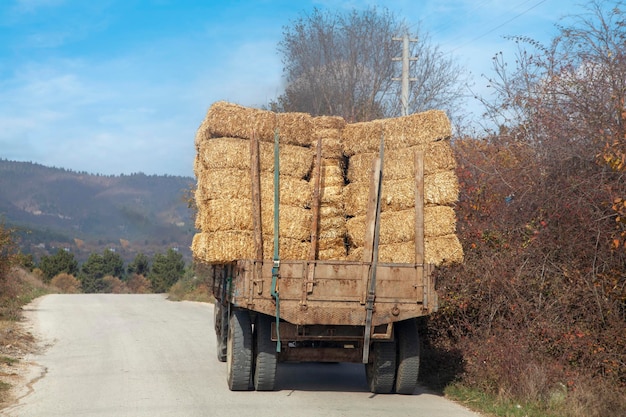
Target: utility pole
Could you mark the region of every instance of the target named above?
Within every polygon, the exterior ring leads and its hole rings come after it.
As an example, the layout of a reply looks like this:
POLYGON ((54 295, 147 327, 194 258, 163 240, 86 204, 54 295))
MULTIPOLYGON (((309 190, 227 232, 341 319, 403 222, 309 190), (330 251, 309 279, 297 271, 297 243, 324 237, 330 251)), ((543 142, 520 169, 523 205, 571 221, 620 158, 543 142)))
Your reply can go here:
POLYGON ((409 57, 409 49, 410 42, 417 42, 418 39, 409 38, 408 32, 401 38, 395 37, 391 39, 394 41, 403 41, 402 57, 395 57, 391 59, 394 61, 402 61, 402 74, 401 78, 392 78, 393 81, 401 81, 401 100, 403 115, 408 115, 409 89, 409 81, 417 81, 417 78, 409 78, 409 65, 410 61, 416 61, 418 57, 409 57))

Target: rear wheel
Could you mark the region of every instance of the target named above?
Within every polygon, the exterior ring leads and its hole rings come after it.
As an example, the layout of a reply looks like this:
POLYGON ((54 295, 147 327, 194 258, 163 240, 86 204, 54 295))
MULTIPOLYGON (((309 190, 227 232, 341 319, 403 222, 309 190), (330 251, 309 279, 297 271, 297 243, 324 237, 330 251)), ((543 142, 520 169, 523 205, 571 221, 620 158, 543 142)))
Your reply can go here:
POLYGON ((227 309, 220 303, 216 301, 214 308, 214 324, 216 335, 216 343, 217 357, 220 362, 227 362, 227 349, 228 327, 228 316, 227 309))
POLYGON ((395 332, 398 343, 398 359, 395 392, 401 394, 413 394, 417 386, 420 362, 420 344, 417 323, 415 319, 409 319, 395 324, 395 332))
POLYGON ((256 319, 255 328, 256 350, 254 374, 253 381, 255 389, 259 391, 270 391, 274 390, 277 364, 276 342, 271 341, 271 326, 273 318, 267 315, 258 314, 256 319))
POLYGON ((227 380, 230 391, 241 391, 249 389, 252 366, 252 327, 249 313, 245 310, 234 309, 231 313, 228 329, 227 348, 227 380))
POLYGON ((371 392, 383 394, 391 393, 393 391, 396 372, 396 341, 388 342, 373 342, 370 349, 369 362, 365 365, 367 382, 371 392))

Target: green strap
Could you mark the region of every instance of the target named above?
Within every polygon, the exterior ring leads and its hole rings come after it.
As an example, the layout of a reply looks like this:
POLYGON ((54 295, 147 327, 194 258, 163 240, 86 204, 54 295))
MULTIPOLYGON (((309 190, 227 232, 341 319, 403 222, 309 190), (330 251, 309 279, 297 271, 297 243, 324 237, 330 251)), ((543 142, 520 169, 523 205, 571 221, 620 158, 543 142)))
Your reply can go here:
POLYGON ((279 258, 279 203, 280 199, 279 156, 279 139, 278 130, 275 130, 274 141, 274 250, 273 259, 271 296, 275 299, 276 307, 276 328, 277 340, 276 351, 280 353, 281 349, 280 332, 279 328, 280 320, 280 306, 279 291, 277 291, 277 282, 279 274, 280 259, 279 258))

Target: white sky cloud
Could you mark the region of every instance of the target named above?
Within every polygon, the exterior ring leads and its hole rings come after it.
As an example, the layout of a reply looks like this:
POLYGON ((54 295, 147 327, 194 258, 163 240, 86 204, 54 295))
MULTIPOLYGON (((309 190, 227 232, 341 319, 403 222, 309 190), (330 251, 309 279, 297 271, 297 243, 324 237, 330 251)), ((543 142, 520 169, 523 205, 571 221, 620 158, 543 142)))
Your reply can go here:
POLYGON ((100 0, 95 2, 79 0, 12 0, 0 5, 0 157, 89 172, 108 174, 142 172, 149 174, 192 175, 194 133, 212 102, 225 99, 254 107, 264 104, 281 93, 282 64, 276 48, 282 36, 282 28, 303 12, 310 12, 314 6, 337 9, 337 5, 361 8, 377 4, 403 17, 412 25, 421 24, 445 53, 450 51, 477 76, 491 68, 491 56, 511 44, 502 38, 502 34, 540 36, 552 33, 558 17, 573 10, 569 0, 485 0, 481 1, 401 0, 380 1, 356 0, 337 3, 325 0, 219 2, 194 1, 100 0), (515 17, 506 27, 488 31, 515 17))

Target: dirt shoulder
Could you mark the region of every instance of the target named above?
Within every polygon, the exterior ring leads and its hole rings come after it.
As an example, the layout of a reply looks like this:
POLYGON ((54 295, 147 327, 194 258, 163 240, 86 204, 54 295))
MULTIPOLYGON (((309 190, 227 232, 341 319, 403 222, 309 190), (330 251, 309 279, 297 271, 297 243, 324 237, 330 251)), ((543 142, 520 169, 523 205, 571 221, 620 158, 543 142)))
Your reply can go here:
MULTIPOLYGON (((34 333, 28 314, 23 314, 21 321, 0 321, 0 412, 10 406, 14 404, 31 390, 31 386, 41 373, 38 365, 32 361, 32 357, 42 350, 34 333)), ((25 306, 24 311, 29 309, 38 302, 34 300, 29 306, 25 306)))

